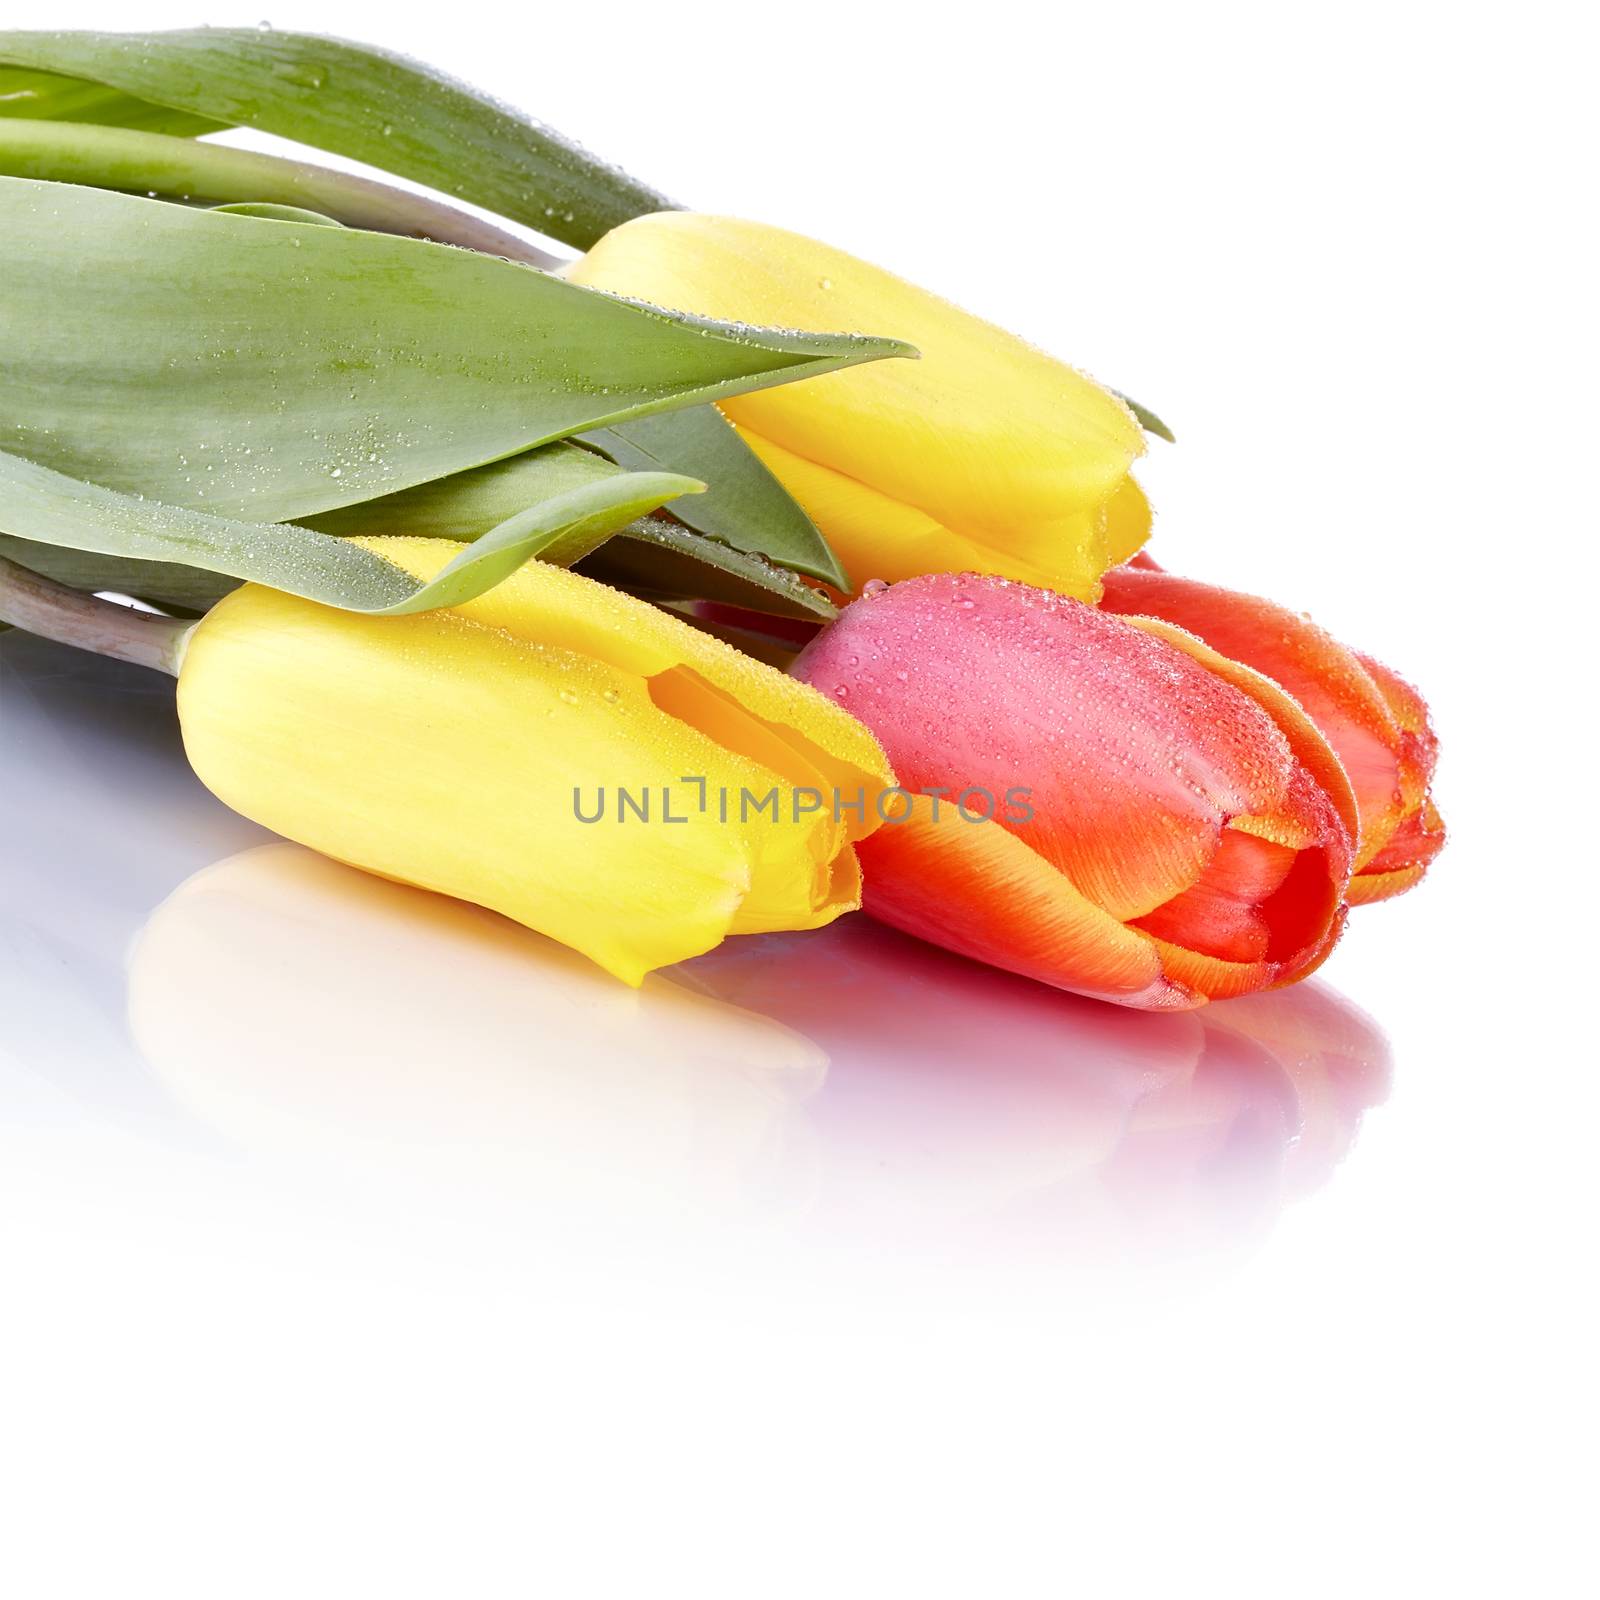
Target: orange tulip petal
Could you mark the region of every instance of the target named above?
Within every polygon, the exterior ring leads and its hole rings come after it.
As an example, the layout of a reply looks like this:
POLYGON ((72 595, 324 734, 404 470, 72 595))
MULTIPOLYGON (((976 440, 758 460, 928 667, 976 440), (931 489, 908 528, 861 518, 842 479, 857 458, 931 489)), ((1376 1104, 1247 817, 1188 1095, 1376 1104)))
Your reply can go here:
POLYGON ((1370 865, 1370 870, 1376 873, 1388 872, 1415 865, 1427 866, 1443 847, 1446 833, 1442 818, 1430 798, 1408 819, 1387 847, 1370 865))
POLYGON ((1408 811, 1415 812, 1425 802, 1437 761, 1438 745, 1425 701, 1414 687, 1382 663, 1362 654, 1358 659, 1383 694, 1401 733, 1400 764, 1401 788, 1408 811))
POLYGON ((1235 962, 1191 950, 1164 940, 1156 940, 1162 970, 1175 982, 1214 1000, 1223 1000, 1257 992, 1268 987, 1273 980, 1274 970, 1266 961, 1235 962))
POLYGON ((1226 657, 1243 663, 1268 676, 1297 700, 1335 751, 1350 781, 1358 807, 1360 830, 1356 861, 1359 866, 1376 854, 1401 823, 1408 805, 1401 779, 1403 734, 1387 693, 1363 659, 1304 617, 1267 600, 1190 580, 1159 570, 1123 567, 1105 575, 1102 607, 1122 615, 1139 614, 1166 620, 1201 638, 1226 657))
POLYGON ((1425 862, 1410 867, 1386 872, 1365 872, 1352 878, 1347 894, 1348 903, 1353 906, 1373 904, 1402 894, 1419 882, 1427 870, 1425 862))
POLYGON ((1295 849, 1229 828, 1223 831, 1220 847, 1197 883, 1133 925, 1161 939, 1180 942, 1191 949, 1232 961, 1260 961, 1266 958, 1271 935, 1264 905, 1281 886, 1298 857, 1295 849))
POLYGON ((958 953, 1061 988, 1127 1005, 1150 1009, 1189 1009, 1203 998, 1165 979, 1154 940, 1126 927, 1081 895, 1067 878, 1006 829, 990 821, 967 822, 950 806, 941 806, 936 822, 931 799, 916 797, 905 820, 888 823, 858 847, 865 876, 864 908, 877 919, 958 953))
MULTIPOLYGON (((1341 763, 1327 740, 1296 699, 1265 674, 1214 649, 1208 643, 1181 628, 1154 618, 1130 615, 1123 620, 1174 645, 1232 687, 1255 700, 1279 728, 1298 766, 1313 779, 1344 834, 1343 850, 1347 862, 1359 833, 1359 814, 1355 794, 1341 763)), ((1311 796, 1301 796, 1316 810, 1322 810, 1321 801, 1311 796)), ((1248 829, 1272 837, 1264 828, 1248 829)))
POLYGON ((1286 962, 1261 961, 1249 962, 1229 961, 1162 940, 1157 941, 1163 971, 1174 983, 1210 996, 1214 1000, 1227 999, 1289 984, 1308 977, 1327 959, 1343 929, 1346 914, 1342 907, 1331 917, 1321 938, 1286 962))
POLYGON ((1366 654, 1356 653, 1359 661, 1383 693, 1392 714, 1403 730, 1427 737, 1432 742, 1432 731, 1427 705, 1419 691, 1405 679, 1381 662, 1366 654))
POLYGON ((1283 981, 1283 974, 1301 972, 1326 952, 1347 891, 1348 843, 1323 791, 1302 768, 1293 776, 1285 830, 1309 841, 1299 849, 1261 836, 1243 818, 1230 825, 1217 856, 1194 887, 1134 925, 1192 953, 1234 963, 1262 963, 1271 969, 1264 982, 1283 981))
POLYGON ((1352 880, 1349 897, 1351 904, 1367 904, 1396 896, 1418 882, 1445 843, 1446 831, 1438 810, 1429 798, 1407 819, 1383 852, 1370 863, 1365 871, 1352 880))

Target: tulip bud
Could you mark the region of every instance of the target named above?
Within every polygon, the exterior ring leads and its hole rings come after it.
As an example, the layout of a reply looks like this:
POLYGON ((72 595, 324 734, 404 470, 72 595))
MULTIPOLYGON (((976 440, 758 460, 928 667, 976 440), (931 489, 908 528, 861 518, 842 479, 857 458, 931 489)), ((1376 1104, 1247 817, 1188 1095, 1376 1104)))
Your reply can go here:
POLYGON ((1161 618, 1205 640, 1218 651, 1267 675, 1297 699, 1338 755, 1355 794, 1360 830, 1347 900, 1358 905, 1391 897, 1417 883, 1444 842, 1444 825, 1428 793, 1438 752, 1425 704, 1416 691, 1381 664, 1353 652, 1302 615, 1267 600, 1182 578, 1154 567, 1120 568, 1106 575, 1102 608, 1120 614, 1161 618))
MULTIPOLYGON (((531 563, 489 593, 451 610, 385 618, 344 612, 251 584, 226 597, 195 627, 180 668, 178 702, 187 754, 201 780, 232 808, 289 838, 356 867, 492 908, 580 951, 625 981, 715 946, 725 934, 815 927, 860 904, 855 842, 878 824, 876 798, 893 778, 869 733, 821 696, 647 604, 555 566, 531 563)), ((360 540, 421 579, 430 578, 460 547, 443 540, 360 540)))
POLYGON ((1150 511, 1128 468, 1144 448, 1144 435, 1126 403, 1084 375, 988 323, 881 269, 805 237, 754 223, 681 211, 638 217, 610 232, 566 273, 574 281, 678 310, 804 330, 866 330, 907 340, 921 352, 921 360, 873 363, 723 402, 722 410, 811 516, 854 578, 904 579, 929 572, 968 569, 1010 576, 1083 598, 1097 598, 1100 574, 1133 554, 1149 535, 1150 511))
POLYGON ((1340 932, 1356 819, 1350 787, 1329 746, 1294 700, 1269 680, 1161 621, 1116 618, 1090 606, 1008 581, 966 574, 925 576, 857 601, 798 658, 793 671, 858 715, 878 737, 912 801, 861 848, 866 910, 882 920, 957 952, 1066 989, 1142 1008, 1181 1008, 1290 982, 1315 969, 1340 932))

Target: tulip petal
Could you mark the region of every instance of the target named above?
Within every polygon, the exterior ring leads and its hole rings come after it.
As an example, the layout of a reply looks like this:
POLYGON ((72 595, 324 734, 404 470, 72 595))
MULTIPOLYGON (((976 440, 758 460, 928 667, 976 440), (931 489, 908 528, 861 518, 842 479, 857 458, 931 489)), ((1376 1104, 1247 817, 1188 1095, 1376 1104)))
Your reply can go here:
POLYGON ((1294 770, 1281 816, 1269 819, 1235 818, 1224 833, 1222 845, 1195 886, 1133 925, 1190 951, 1230 962, 1265 963, 1276 980, 1318 959, 1330 929, 1337 925, 1348 882, 1348 841, 1323 790, 1303 768, 1294 770))
MULTIPOLYGON (((1106 563, 1105 509, 1144 447, 1144 433, 1125 403, 1100 385, 1023 341, 880 269, 815 241, 760 224, 683 212, 664 212, 636 219, 613 230, 566 273, 572 281, 653 302, 797 328, 871 327, 904 339, 921 351, 921 361, 877 363, 843 375, 827 375, 722 408, 730 419, 765 441, 919 514, 990 555, 976 567, 1047 580, 1058 590, 1089 594, 1106 563)), ((878 566, 846 553, 853 536, 834 527, 814 479, 806 507, 859 580, 878 566)), ((919 573, 968 564, 936 543, 929 543, 919 573)), ((784 466, 767 461, 788 482, 784 466)))
POLYGON ((1424 874, 1445 843, 1446 833, 1442 819, 1431 799, 1425 799, 1419 809, 1409 816, 1383 850, 1352 880, 1348 897, 1351 904, 1368 904, 1393 897, 1412 887, 1424 874))
POLYGON ((1149 1009, 1190 1009, 1204 1000, 1164 977, 1156 941, 1125 926, 1080 894, 1070 881, 1016 836, 992 821, 966 821, 949 805, 936 812, 929 797, 915 797, 904 819, 889 822, 859 847, 866 884, 864 907, 878 919, 958 953, 1061 988, 1126 1005, 1149 1009))
POLYGON ((1418 882, 1445 843, 1446 829, 1429 792, 1438 756, 1438 744, 1425 701, 1415 688, 1382 663, 1362 654, 1359 660, 1383 693, 1400 728, 1399 781, 1407 813, 1393 835, 1351 882, 1351 904, 1368 904, 1400 895, 1418 882))
POLYGON ((1315 789, 1325 796, 1343 839, 1338 853, 1347 861, 1359 832, 1358 810, 1355 796, 1341 762, 1321 732, 1296 699, 1265 674, 1214 649, 1207 642, 1174 625, 1146 616, 1129 616, 1122 619, 1139 630, 1168 642, 1236 689, 1253 699, 1272 719, 1285 738, 1297 764, 1314 780, 1315 789))
POLYGON ((1425 799, 1417 811, 1409 817, 1386 847, 1368 866, 1373 873, 1388 873, 1410 865, 1428 865, 1443 846, 1446 836, 1443 820, 1431 799, 1425 799))
POLYGON ((1279 890, 1298 857, 1295 849, 1231 828, 1224 830, 1218 850, 1194 885, 1138 921, 1135 926, 1165 940, 1180 942, 1190 949, 1233 961, 1252 962, 1266 959, 1271 932, 1263 904, 1279 890))
MULTIPOLYGON (((965 570, 1003 575, 1089 601, 1099 597, 1098 573, 1119 558, 1109 552, 1109 506, 1019 528, 1003 550, 964 536, 928 514, 824 465, 803 458, 743 426, 738 431, 766 466, 779 477, 813 521, 827 531, 829 542, 847 569, 863 581, 871 577, 894 583, 937 570, 965 570)), ((1121 521, 1115 537, 1122 543, 1135 538, 1142 496, 1134 485, 1134 496, 1120 492, 1113 500, 1121 521)), ((1149 533, 1149 511, 1145 504, 1143 536, 1149 533)))
MULTIPOLYGON (((654 704, 671 716, 706 735, 718 749, 746 758, 781 781, 789 822, 795 818, 793 795, 805 791, 811 822, 805 834, 793 827, 758 829, 752 833, 751 884, 729 928, 737 933, 815 928, 860 903, 860 876, 849 845, 876 821, 872 795, 863 790, 862 775, 786 729, 762 721, 690 668, 677 666, 650 678, 646 687, 654 704), (848 811, 834 804, 835 796, 851 801, 848 811)), ((707 800, 721 815, 721 796, 707 800)))
POLYGON ((1347 898, 1358 815, 1354 793, 1332 748, 1297 701, 1266 675, 1222 655, 1205 642, 1168 623, 1146 617, 1128 617, 1130 625, 1168 641, 1254 701, 1274 719, 1294 757, 1285 790, 1274 807, 1230 819, 1230 828, 1298 851, 1288 875, 1259 909, 1270 936, 1263 956, 1272 968, 1271 983, 1280 984, 1304 975, 1325 960, 1342 924, 1341 903, 1347 898))
POLYGON ((1304 961, 1288 969, 1271 962, 1231 962, 1157 939, 1157 948, 1162 956, 1162 969, 1173 982, 1216 1000, 1234 1000, 1242 995, 1257 994, 1265 989, 1277 989, 1310 976, 1330 955, 1344 926, 1344 914, 1341 910, 1325 940, 1309 953, 1304 961))
POLYGON ((1156 941, 1164 973, 1174 982, 1220 1001, 1298 982, 1311 975, 1327 959, 1342 932, 1347 914, 1342 908, 1329 920, 1324 935, 1286 964, 1268 961, 1243 962, 1229 961, 1161 940, 1156 941))
POLYGON ((1394 896, 1414 884, 1443 843, 1443 827, 1427 796, 1438 752, 1425 701, 1412 686, 1375 659, 1350 650, 1303 617, 1262 599, 1198 583, 1163 572, 1142 555, 1131 565, 1106 574, 1102 606, 1125 616, 1137 612, 1162 618, 1197 634, 1224 653, 1265 673, 1299 701, 1338 755, 1357 801, 1359 829, 1350 902, 1365 903, 1394 896))
POLYGON ((1214 1000, 1226 1000, 1262 990, 1270 984, 1274 971, 1266 961, 1237 962, 1202 953, 1162 940, 1156 940, 1156 947, 1162 967, 1172 981, 1214 1000))
POLYGON ((1355 797, 1359 820, 1358 866, 1373 857, 1399 825, 1407 806, 1401 791, 1397 753, 1402 738, 1390 705, 1361 658, 1304 617, 1269 601, 1162 572, 1134 567, 1107 572, 1101 606, 1122 616, 1141 615, 1162 619, 1204 640, 1224 657, 1241 662, 1271 679, 1296 699, 1340 759, 1355 797))
POLYGON ((1140 484, 1130 474, 1111 496, 1106 507, 1105 552, 1113 571, 1122 564, 1134 559, 1150 536, 1153 518, 1150 504, 1140 484))
POLYGON ((1401 790, 1408 813, 1414 812, 1425 803, 1437 761, 1438 743, 1424 698, 1413 686, 1384 664, 1367 655, 1358 654, 1357 658, 1383 695, 1401 734, 1399 777, 1401 790))
POLYGON ((1348 903, 1353 906, 1372 904, 1398 896, 1416 885, 1426 873, 1428 863, 1419 863, 1409 867, 1386 872, 1367 871, 1353 877, 1347 895, 1348 903))
POLYGON ((933 559, 955 568, 981 569, 990 554, 985 548, 952 532, 928 513, 894 499, 827 466, 803 458, 746 427, 737 430, 759 459, 779 478, 814 522, 827 530, 829 545, 858 583, 874 578, 892 582, 922 574, 933 559))
POLYGON ((1337 754, 1356 800, 1359 826, 1349 899, 1353 905, 1389 898, 1412 886, 1444 842, 1443 825, 1428 795, 1438 749, 1424 700, 1412 686, 1379 661, 1349 649, 1301 616, 1271 602, 1170 575, 1141 554, 1133 563, 1106 574, 1102 606, 1134 621, 1133 613, 1157 617, 1199 635, 1219 651, 1266 674, 1298 700, 1337 754))
MULTIPOLYGON (((477 599, 453 609, 455 614, 551 647, 567 649, 645 678, 679 667, 688 667, 748 714, 782 730, 785 740, 802 748, 840 788, 867 783, 879 788, 895 780, 876 738, 855 718, 799 681, 777 672, 657 608, 575 573, 534 561, 477 599)), ((449 541, 378 536, 356 540, 416 576, 429 575, 458 551, 449 541)))

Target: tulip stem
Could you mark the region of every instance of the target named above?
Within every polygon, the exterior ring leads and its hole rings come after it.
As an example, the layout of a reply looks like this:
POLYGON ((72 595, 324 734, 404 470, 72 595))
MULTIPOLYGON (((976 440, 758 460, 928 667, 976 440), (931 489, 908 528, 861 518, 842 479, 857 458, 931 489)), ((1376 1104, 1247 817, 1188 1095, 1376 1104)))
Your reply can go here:
POLYGON ((0 620, 29 632, 100 654, 176 675, 186 641, 194 623, 143 611, 76 590, 0 557, 0 620))

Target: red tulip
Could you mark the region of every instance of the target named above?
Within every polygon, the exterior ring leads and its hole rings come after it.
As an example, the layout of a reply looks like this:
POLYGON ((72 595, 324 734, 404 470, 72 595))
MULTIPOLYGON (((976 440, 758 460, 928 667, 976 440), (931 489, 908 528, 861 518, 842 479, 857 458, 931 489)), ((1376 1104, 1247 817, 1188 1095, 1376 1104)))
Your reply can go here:
POLYGON ((906 792, 902 815, 858 847, 865 878, 864 908, 881 920, 963 954, 1066 989, 1142 1008, 1184 1008, 1293 981, 1323 960, 1340 930, 1357 818, 1351 789, 1328 744, 1294 700, 1268 679, 1160 620, 1118 618, 1070 599, 999 578, 934 573, 859 599, 797 659, 793 671, 861 718, 880 740, 906 792))
POLYGON ((1438 752, 1425 705, 1418 692, 1382 664, 1353 652, 1303 616, 1264 599, 1182 578, 1143 562, 1107 573, 1102 607, 1119 615, 1157 617, 1195 634, 1223 654, 1269 676, 1298 700, 1336 752, 1354 789, 1360 826, 1348 900, 1357 905, 1390 897, 1417 882, 1444 842, 1443 824, 1428 792, 1438 752))

